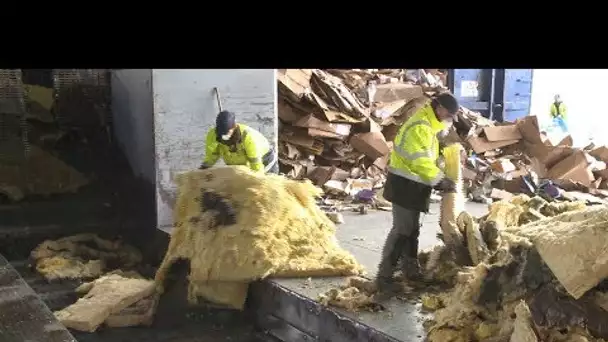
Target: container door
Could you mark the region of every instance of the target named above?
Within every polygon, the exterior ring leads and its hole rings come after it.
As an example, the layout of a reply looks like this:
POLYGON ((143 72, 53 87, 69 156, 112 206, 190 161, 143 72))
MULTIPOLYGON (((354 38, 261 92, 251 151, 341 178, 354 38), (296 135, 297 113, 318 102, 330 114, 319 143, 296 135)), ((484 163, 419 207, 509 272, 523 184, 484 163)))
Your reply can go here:
POLYGON ((461 105, 473 111, 479 112, 486 117, 490 116, 490 111, 492 99, 493 79, 493 69, 450 69, 448 73, 448 87, 456 97, 461 105))
POLYGON ((532 69, 505 69, 504 84, 504 110, 503 112, 504 120, 511 122, 528 115, 530 111, 533 73, 532 69))

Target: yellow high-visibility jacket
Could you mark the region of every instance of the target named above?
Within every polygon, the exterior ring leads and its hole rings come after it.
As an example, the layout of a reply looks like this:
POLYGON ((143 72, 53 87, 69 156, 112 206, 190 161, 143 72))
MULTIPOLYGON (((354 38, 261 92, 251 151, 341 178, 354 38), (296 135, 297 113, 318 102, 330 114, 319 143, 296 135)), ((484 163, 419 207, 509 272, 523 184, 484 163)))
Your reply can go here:
POLYGON ((203 164, 209 167, 213 166, 221 157, 227 165, 237 165, 248 166, 254 171, 264 172, 263 158, 270 150, 270 145, 267 139, 259 132, 252 128, 242 124, 236 124, 241 133, 241 141, 237 143, 233 152, 228 145, 218 142, 215 127, 208 132, 206 139, 206 154, 203 164))
POLYGON ((552 118, 555 118, 560 117, 565 120, 566 118, 567 109, 564 103, 560 102, 557 106, 555 102, 551 105, 550 109, 550 113, 552 118))
POLYGON ((435 186, 445 176, 437 164, 440 150, 437 135, 439 132, 446 128, 446 125, 438 120, 430 104, 428 104, 419 110, 403 124, 394 140, 394 148, 391 153, 388 171, 394 174, 410 180, 430 186, 435 186))

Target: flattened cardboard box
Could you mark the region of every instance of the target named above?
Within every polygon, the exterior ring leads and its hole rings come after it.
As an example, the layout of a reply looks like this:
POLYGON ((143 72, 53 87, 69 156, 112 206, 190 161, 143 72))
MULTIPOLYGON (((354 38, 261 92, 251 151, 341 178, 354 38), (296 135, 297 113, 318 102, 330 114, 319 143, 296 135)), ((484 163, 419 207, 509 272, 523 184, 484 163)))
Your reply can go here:
POLYGON ((608 147, 604 146, 602 146, 592 150, 589 154, 597 159, 605 162, 608 163, 608 147))
POLYGON ((404 100, 407 102, 413 99, 418 97, 423 96, 423 91, 421 86, 409 84, 397 83, 389 83, 387 84, 381 84, 376 87, 377 90, 373 100, 375 102, 387 103, 388 102, 395 102, 400 100, 404 100))
POLYGON ((338 138, 347 136, 350 134, 351 126, 350 124, 334 124, 320 120, 316 118, 311 114, 300 119, 293 123, 293 126, 305 128, 308 128, 308 132, 311 136, 334 137, 338 138), (323 132, 332 133, 330 134, 326 134, 323 132))
POLYGON ((547 176, 552 179, 559 180, 569 180, 580 183, 588 187, 595 179, 592 172, 588 168, 589 164, 584 152, 580 151, 576 151, 576 152, 555 165, 549 171, 547 176))
POLYGON ((557 146, 561 146, 572 147, 573 145, 573 139, 571 135, 568 135, 562 139, 557 145, 557 146))
POLYGON ((310 81, 312 74, 312 69, 281 69, 282 71, 277 72, 278 81, 290 91, 297 97, 301 97, 306 91, 306 89, 310 88, 310 81))
POLYGON ((516 124, 524 140, 530 143, 534 144, 539 143, 543 143, 543 142, 539 128, 538 120, 536 116, 531 115, 517 121, 516 124))
POLYGON ((390 152, 390 148, 382 133, 378 132, 371 132, 369 133, 364 133, 356 134, 351 138, 350 143, 353 148, 362 153, 373 160, 375 160, 381 157, 386 155, 390 152))
POLYGON ((476 153, 481 153, 514 144, 518 142, 518 140, 507 140, 491 142, 484 138, 476 136, 473 136, 469 138, 468 137, 467 141, 476 153))
POLYGON ((519 128, 515 125, 506 125, 503 126, 484 127, 483 130, 485 134, 488 141, 491 142, 509 140, 519 140, 523 138, 522 134, 520 133, 519 128))

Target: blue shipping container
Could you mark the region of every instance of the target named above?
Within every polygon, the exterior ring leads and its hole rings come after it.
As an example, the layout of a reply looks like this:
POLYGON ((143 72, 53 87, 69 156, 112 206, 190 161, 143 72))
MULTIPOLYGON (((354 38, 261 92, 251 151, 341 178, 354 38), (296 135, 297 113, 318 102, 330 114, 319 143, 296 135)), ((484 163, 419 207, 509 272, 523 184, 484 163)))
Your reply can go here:
POLYGON ((486 117, 498 121, 514 121, 529 114, 531 103, 532 80, 533 74, 532 69, 450 69, 448 73, 448 87, 459 100, 461 105, 471 110, 479 112, 486 117))

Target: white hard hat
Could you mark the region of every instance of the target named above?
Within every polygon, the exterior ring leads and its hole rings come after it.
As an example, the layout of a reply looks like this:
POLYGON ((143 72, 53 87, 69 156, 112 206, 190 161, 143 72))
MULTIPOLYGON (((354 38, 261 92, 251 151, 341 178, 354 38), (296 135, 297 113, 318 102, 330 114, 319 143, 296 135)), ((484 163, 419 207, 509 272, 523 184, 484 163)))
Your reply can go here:
POLYGON ((559 94, 556 94, 554 97, 555 101, 561 100, 559 99, 561 98, 559 94))

